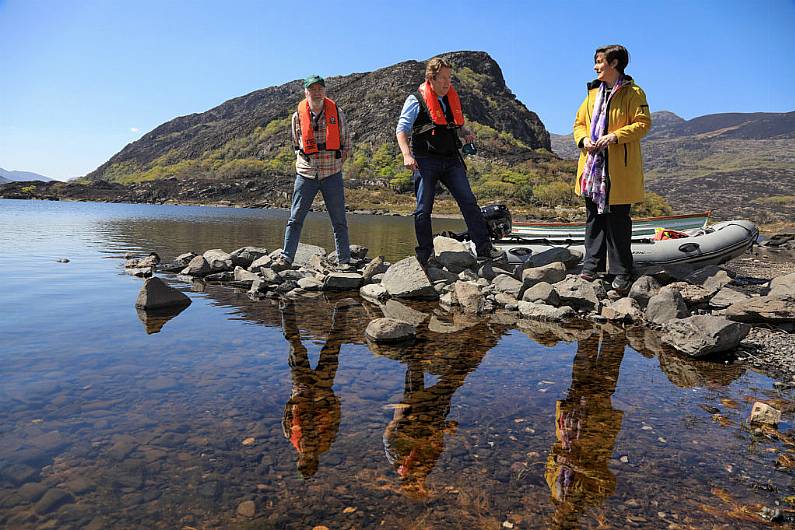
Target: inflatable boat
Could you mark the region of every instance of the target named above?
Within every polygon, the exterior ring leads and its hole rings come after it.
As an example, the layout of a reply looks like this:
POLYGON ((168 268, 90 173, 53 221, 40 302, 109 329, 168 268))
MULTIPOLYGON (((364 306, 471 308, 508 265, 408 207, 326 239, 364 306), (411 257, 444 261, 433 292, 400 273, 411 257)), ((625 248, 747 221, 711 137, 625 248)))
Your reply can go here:
MULTIPOLYGON (((675 239, 655 240, 651 238, 634 240, 631 248, 636 268, 658 265, 691 264, 701 266, 722 264, 742 254, 753 245, 758 236, 758 228, 753 222, 746 220, 734 220, 716 223, 700 229, 690 231, 688 236, 675 239)), ((509 263, 523 263, 533 255, 558 246, 580 251, 584 256, 585 250, 581 241, 559 242, 544 238, 510 237, 494 240, 494 246, 506 252, 509 263)))

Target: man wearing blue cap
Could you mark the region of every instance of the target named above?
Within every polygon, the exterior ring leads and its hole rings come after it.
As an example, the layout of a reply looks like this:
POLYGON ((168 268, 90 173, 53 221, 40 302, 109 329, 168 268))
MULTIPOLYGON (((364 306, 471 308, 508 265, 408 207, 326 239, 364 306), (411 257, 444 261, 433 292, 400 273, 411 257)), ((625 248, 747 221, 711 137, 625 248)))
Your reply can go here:
POLYGON ((350 254, 348 230, 346 219, 342 166, 349 153, 351 142, 343 111, 330 99, 326 97, 325 81, 321 76, 314 74, 307 77, 303 83, 306 98, 298 104, 297 110, 292 116, 292 141, 297 154, 296 163, 296 174, 290 215, 286 229, 281 260, 290 266, 294 259, 299 242, 304 220, 319 190, 322 194, 332 225, 339 264, 342 269, 350 269, 350 254))

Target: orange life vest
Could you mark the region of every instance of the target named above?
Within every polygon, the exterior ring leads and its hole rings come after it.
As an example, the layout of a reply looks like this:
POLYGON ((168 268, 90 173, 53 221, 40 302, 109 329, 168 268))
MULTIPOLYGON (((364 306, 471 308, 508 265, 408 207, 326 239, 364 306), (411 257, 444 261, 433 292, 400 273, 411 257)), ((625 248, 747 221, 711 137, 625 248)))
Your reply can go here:
POLYGON ((315 139, 311 118, 310 107, 306 99, 303 100, 299 103, 297 111, 300 125, 302 140, 302 151, 306 154, 310 154, 317 153, 321 149, 329 151, 337 151, 341 149, 339 117, 335 101, 325 97, 323 113, 325 117, 326 129, 326 140, 325 144, 318 145, 315 139))
MULTIPOLYGON (((422 95, 431 118, 435 125, 448 125, 445 114, 439 102, 438 96, 434 91, 431 85, 426 81, 419 86, 418 91, 422 95)), ((464 125, 464 118, 459 97, 455 89, 451 86, 447 94, 448 101, 454 120, 454 125, 460 127, 464 125)))

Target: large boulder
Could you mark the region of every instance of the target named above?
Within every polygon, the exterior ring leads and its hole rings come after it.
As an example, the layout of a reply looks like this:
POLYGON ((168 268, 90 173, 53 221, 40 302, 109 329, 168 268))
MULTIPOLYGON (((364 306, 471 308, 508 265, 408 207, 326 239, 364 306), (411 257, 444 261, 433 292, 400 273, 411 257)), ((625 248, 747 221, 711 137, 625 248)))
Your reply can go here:
POLYGON ((607 294, 599 282, 589 282, 576 276, 569 276, 565 280, 552 284, 560 298, 560 303, 575 309, 580 309, 588 311, 598 311, 600 308, 601 300, 606 298, 607 294))
POLYGON ((642 275, 634 282, 628 294, 628 297, 635 299, 641 308, 646 306, 650 298, 658 292, 661 286, 659 282, 652 276, 648 275, 642 275))
POLYGON ((465 312, 474 314, 478 314, 482 312, 485 306, 485 300, 478 285, 473 282, 463 281, 459 281, 454 284, 454 292, 458 303, 465 312))
POLYGON ((583 258, 582 253, 578 250, 562 247, 554 247, 550 249, 536 254, 531 255, 529 259, 525 262, 525 267, 540 267, 557 262, 563 263, 566 268, 570 269, 577 266, 583 258))
POLYGON ((497 292, 508 293, 518 298, 523 286, 523 284, 512 276, 505 274, 500 274, 494 278, 492 284, 497 292))
POLYGON ((389 294, 381 284, 368 284, 361 287, 359 292, 362 297, 372 302, 379 304, 388 299, 389 298, 389 294))
POLYGON ((407 340, 413 338, 416 334, 416 328, 407 322, 390 318, 379 318, 370 322, 365 331, 365 335, 370 339, 376 342, 398 342, 407 340))
POLYGON ((696 315, 682 319, 676 319, 668 322, 665 327, 665 331, 662 336, 662 341, 679 351, 693 357, 699 357, 735 349, 750 330, 750 326, 740 323, 731 321, 725 318, 711 315, 696 315))
POLYGON ((601 311, 601 316, 609 320, 620 321, 639 322, 643 320, 643 312, 638 303, 635 299, 629 297, 625 297, 603 307, 601 311))
POLYGON ((362 275, 365 281, 371 281, 374 276, 385 273, 388 268, 383 256, 377 256, 370 261, 362 270, 362 275))
POLYGON ((406 322, 416 327, 420 326, 428 317, 428 314, 414 309, 396 300, 390 299, 381 307, 381 309, 385 317, 406 322))
POLYGON ((687 306, 681 294, 677 290, 666 287, 660 289, 658 293, 649 299, 646 309, 646 320, 658 324, 663 324, 673 319, 680 319, 689 315, 687 306))
POLYGON ((361 274, 352 272, 332 272, 326 276, 323 285, 323 290, 339 291, 354 290, 358 289, 362 285, 363 279, 361 274))
POLYGON ((714 309, 724 309, 736 303, 749 299, 749 295, 726 286, 718 291, 709 301, 709 306, 714 309))
POLYGON ((258 274, 248 271, 241 266, 236 266, 233 273, 234 275, 234 281, 244 282, 246 281, 251 282, 261 277, 258 274))
POLYGON ((666 287, 679 291, 687 306, 700 306, 706 304, 714 293, 713 291, 705 289, 704 287, 686 282, 673 282, 666 287))
POLYGON ((523 289, 529 288, 538 283, 545 282, 551 284, 558 283, 566 278, 566 266, 560 262, 553 262, 548 264, 530 268, 526 268, 522 273, 522 279, 523 289))
POLYGON ((247 268, 251 266, 253 262, 263 256, 268 256, 268 250, 260 247, 246 246, 237 249, 229 254, 231 260, 234 266, 237 266, 247 268))
POLYGON ((248 267, 250 271, 255 272, 259 271, 263 267, 269 268, 274 260, 268 255, 264 255, 254 260, 248 267))
POLYGON ((569 306, 555 307, 544 304, 539 304, 531 302, 519 301, 518 306, 520 315, 524 318, 543 321, 560 321, 574 317, 577 313, 569 306))
POLYGON ((480 267, 477 272, 477 276, 481 278, 485 278, 486 280, 491 281, 499 275, 503 274, 511 276, 515 276, 514 267, 501 267, 495 266, 495 263, 491 261, 485 261, 480 267))
POLYGON ((210 265, 203 256, 199 255, 200 256, 195 256, 181 272, 181 274, 192 276, 199 276, 197 277, 205 276, 212 272, 210 265))
POLYGON ((429 280, 416 257, 412 256, 392 264, 385 273, 381 283, 392 297, 423 299, 434 299, 438 298, 438 294, 429 280))
POLYGON ((230 254, 220 249, 211 249, 204 252, 203 256, 209 265, 212 272, 218 272, 232 270, 233 264, 230 254))
POLYGON ((559 295, 553 286, 549 283, 545 282, 540 282, 525 290, 522 296, 522 301, 539 303, 551 305, 556 307, 560 305, 560 299, 559 295))
POLYGON ((442 236, 438 236, 434 238, 434 255, 437 261, 450 271, 456 273, 472 267, 476 264, 477 260, 470 250, 467 244, 454 239, 442 236))
POLYGON ((795 298, 795 272, 789 274, 778 276, 770 281, 770 289, 768 296, 776 298, 783 298, 789 295, 795 298))
POLYGON ((768 296, 756 297, 734 303, 726 309, 726 317, 732 320, 742 322, 763 322, 776 323, 795 322, 795 295, 787 295, 785 294, 780 297, 774 297, 768 296))
POLYGON ((326 257, 327 251, 323 248, 318 246, 301 243, 299 243, 295 256, 292 263, 294 267, 301 267, 309 265, 313 256, 326 257))
POLYGON ((153 277, 145 280, 143 285, 138 295, 135 306, 141 309, 148 310, 188 306, 191 302, 190 298, 178 290, 171 287, 157 277, 153 277))

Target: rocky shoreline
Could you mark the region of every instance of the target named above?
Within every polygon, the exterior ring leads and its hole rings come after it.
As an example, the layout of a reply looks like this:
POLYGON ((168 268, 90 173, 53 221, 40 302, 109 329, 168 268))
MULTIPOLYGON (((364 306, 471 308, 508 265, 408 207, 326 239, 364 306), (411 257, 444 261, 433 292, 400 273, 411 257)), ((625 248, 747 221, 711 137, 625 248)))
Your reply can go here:
MULTIPOLYGON (((425 319, 409 306, 411 300, 437 300, 439 310, 460 313, 471 319, 497 319, 514 323, 539 322, 564 328, 582 321, 609 323, 637 330, 632 334, 640 338, 633 347, 653 354, 663 351, 718 362, 746 362, 779 381, 778 385, 795 386, 795 269, 791 238, 770 239, 777 244, 759 247, 727 264, 696 269, 688 266, 660 267, 639 271, 629 292, 617 293, 604 278, 588 282, 577 275, 580 254, 560 247, 532 256, 525 264, 514 266, 499 262, 479 262, 464 243, 437 235, 434 242, 435 254, 431 264, 423 269, 413 256, 391 264, 381 257, 367 258, 368 248, 352 245, 353 266, 342 269, 336 265, 336 256, 319 247, 301 244, 292 267, 276 259, 280 251, 247 246, 228 253, 219 249, 179 255, 170 263, 160 263, 157 256, 129 260, 124 264, 128 273, 147 278, 157 271, 177 274, 177 278, 200 287, 205 282, 218 282, 247 291, 250 299, 312 297, 324 292, 358 292, 363 299, 383 309, 384 317, 373 320, 364 334, 372 342, 411 341, 417 326, 425 319)), ((155 300, 170 287, 147 282, 142 291, 155 300)), ((145 311, 155 308, 144 303, 139 306, 145 311)))

